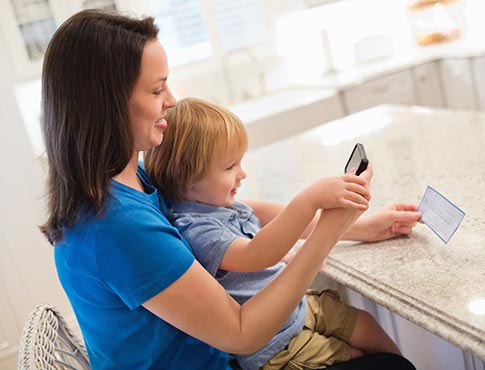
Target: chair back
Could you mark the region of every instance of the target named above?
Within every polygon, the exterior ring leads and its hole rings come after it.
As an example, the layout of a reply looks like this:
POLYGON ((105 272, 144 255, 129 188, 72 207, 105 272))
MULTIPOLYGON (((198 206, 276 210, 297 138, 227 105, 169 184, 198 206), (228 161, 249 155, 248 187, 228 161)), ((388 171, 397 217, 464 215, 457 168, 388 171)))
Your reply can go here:
POLYGON ((41 304, 31 311, 24 326, 20 342, 18 370, 90 370, 90 366, 87 354, 84 346, 68 326, 65 320, 58 310, 53 306, 49 304, 41 304))

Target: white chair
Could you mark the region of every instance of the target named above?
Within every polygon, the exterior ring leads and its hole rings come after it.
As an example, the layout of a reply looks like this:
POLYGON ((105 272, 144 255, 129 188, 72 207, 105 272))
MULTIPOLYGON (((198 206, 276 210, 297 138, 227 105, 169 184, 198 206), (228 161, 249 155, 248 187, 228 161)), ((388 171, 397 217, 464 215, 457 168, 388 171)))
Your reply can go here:
POLYGON ((65 320, 56 308, 49 304, 43 304, 38 306, 29 314, 22 333, 19 352, 19 357, 18 370, 89 370, 90 366, 87 354, 84 346, 68 326, 65 320))

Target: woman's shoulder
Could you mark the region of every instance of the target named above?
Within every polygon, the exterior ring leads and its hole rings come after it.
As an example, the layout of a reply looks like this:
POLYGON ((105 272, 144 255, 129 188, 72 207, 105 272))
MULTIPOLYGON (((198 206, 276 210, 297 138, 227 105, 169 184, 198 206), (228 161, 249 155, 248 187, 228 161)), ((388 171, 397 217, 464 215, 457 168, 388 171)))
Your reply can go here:
MULTIPOLYGON (((163 207, 156 191, 149 193, 144 193, 129 187, 113 180, 111 184, 109 195, 106 200, 105 208, 101 214, 90 218, 88 227, 91 231, 96 230, 98 237, 114 239, 114 240, 131 239, 130 236, 135 235, 141 236, 146 233, 150 234, 153 230, 157 230, 158 234, 164 234, 181 239, 180 235, 174 227, 169 222, 163 210, 163 207)), ((148 237, 143 237, 144 241, 148 237)))

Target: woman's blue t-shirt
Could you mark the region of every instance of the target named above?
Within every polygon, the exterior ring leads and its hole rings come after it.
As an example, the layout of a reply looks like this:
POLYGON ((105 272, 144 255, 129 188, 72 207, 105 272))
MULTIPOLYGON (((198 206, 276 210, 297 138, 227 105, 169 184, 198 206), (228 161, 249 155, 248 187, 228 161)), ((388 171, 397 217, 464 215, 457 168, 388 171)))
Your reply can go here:
POLYGON ((162 291, 185 273, 195 259, 187 243, 167 220, 165 201, 151 184, 143 168, 138 168, 138 175, 145 187, 146 194, 112 180, 110 201, 102 217, 90 217, 86 215, 70 229, 64 230, 64 240, 55 245, 55 260, 59 278, 73 308, 81 328, 93 369, 208 369, 213 370, 228 369, 228 355, 180 331, 142 307, 142 304, 162 291))

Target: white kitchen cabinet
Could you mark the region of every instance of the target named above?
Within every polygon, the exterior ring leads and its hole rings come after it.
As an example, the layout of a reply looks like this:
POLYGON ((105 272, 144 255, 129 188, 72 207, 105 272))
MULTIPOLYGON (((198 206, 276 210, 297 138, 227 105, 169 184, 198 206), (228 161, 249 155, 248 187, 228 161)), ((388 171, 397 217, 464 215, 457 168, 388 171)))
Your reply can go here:
POLYGON ((485 57, 472 58, 472 68, 473 74, 476 90, 476 96, 477 108, 480 110, 485 110, 485 57))
POLYGON ((56 26, 56 22, 53 9, 50 3, 46 0, 42 0, 37 3, 30 1, 18 1, 0 0, 0 27, 7 43, 8 53, 11 57, 15 68, 15 73, 18 78, 24 78, 40 74, 43 53, 47 45, 48 40, 55 30, 56 26))
POLYGON ((481 370, 485 369, 485 364, 480 358, 462 350, 456 346, 394 313, 382 306, 356 292, 351 289, 342 287, 341 288, 349 303, 355 307, 365 310, 372 314, 382 327, 398 346, 405 357, 409 359, 415 366, 418 370, 481 370))
POLYGON ((291 136, 319 125, 344 116, 344 112, 339 98, 335 91, 331 90, 308 88, 295 88, 290 90, 270 94, 254 99, 246 101, 230 107, 231 111, 238 115, 245 124, 248 132, 250 150, 291 136))
POLYGON ((346 107, 346 113, 350 114, 377 105, 386 103, 397 104, 412 105, 416 103, 412 76, 410 70, 406 69, 381 77, 365 82, 357 86, 346 89, 342 92, 344 103, 346 107))
POLYGON ((472 74, 471 65, 471 60, 468 58, 456 58, 452 59, 444 59, 440 61, 440 74, 443 87, 443 91, 447 108, 452 109, 475 110, 477 107, 475 99, 475 86, 472 74))
POLYGON ((424 106, 437 107, 445 107, 442 91, 441 83, 437 65, 439 62, 434 61, 418 65, 412 68, 412 72, 416 99, 416 104, 424 106))
POLYGON ((116 9, 115 0, 0 0, 0 31, 4 33, 7 44, 8 52, 11 56, 15 70, 16 79, 24 79, 39 76, 41 72, 43 55, 50 39, 60 23, 74 13, 83 9, 92 8, 116 9))

